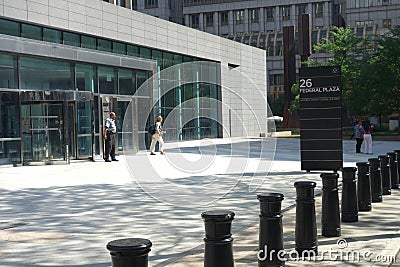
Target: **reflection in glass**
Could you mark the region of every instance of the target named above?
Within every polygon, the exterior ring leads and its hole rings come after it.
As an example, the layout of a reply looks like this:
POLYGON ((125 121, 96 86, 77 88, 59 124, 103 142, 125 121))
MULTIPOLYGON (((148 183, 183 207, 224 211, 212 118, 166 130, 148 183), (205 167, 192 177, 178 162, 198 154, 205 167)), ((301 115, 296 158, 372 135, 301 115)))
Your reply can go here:
POLYGON ((16 88, 18 87, 17 82, 17 61, 15 56, 5 55, 0 55, 0 87, 3 88, 16 88))
POLYGON ((95 84, 95 68, 93 65, 85 64, 76 64, 76 84, 77 88, 76 89, 80 91, 85 91, 94 92, 95 84))
POLYGON ((98 67, 99 92, 102 93, 113 94, 117 94, 117 85, 116 72, 114 68, 108 67, 98 67))
POLYGON ((73 90, 73 81, 72 68, 71 63, 52 60, 46 59, 47 60, 41 59, 25 57, 20 57, 20 86, 22 89, 43 90, 73 90))
POLYGON ((22 24, 21 27, 21 37, 37 40, 42 40, 42 32, 41 27, 27 24, 22 24))
POLYGON ((119 94, 122 95, 134 95, 136 87, 135 85, 134 72, 133 74, 132 70, 126 69, 119 69, 118 71, 119 85, 119 94))
POLYGON ((86 36, 82 35, 81 38, 81 47, 84 48, 92 49, 96 49, 96 38, 88 36, 86 36))
POLYGON ((62 33, 61 31, 47 28, 43 28, 43 41, 51 42, 56 43, 62 43, 62 33))
POLYGON ((63 40, 65 45, 68 45, 80 47, 80 38, 79 34, 72 33, 68 32, 64 32, 63 35, 63 40))
POLYGON ((19 37, 20 36, 20 32, 19 27, 20 23, 2 19, 0 19, 0 34, 3 34, 15 36, 19 37))

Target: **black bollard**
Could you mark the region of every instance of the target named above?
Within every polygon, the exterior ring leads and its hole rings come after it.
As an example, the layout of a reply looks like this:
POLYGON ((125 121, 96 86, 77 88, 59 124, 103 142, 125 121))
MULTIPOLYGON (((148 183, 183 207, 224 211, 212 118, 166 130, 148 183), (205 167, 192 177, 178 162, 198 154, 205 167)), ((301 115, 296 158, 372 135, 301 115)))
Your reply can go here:
POLYGON ((322 230, 322 235, 326 237, 337 237, 341 235, 340 220, 339 200, 338 193, 338 179, 339 175, 336 173, 323 173, 319 176, 322 178, 323 187, 322 188, 322 214, 321 218, 322 230))
POLYGON ((396 155, 396 160, 397 172, 397 176, 400 184, 400 150, 394 150, 394 151, 396 155))
POLYGON ((396 159, 396 154, 393 152, 389 152, 391 153, 387 153, 387 154, 389 158, 389 163, 391 182, 391 189, 399 189, 399 180, 397 172, 396 159))
POLYGON ((257 198, 260 202, 260 214, 259 243, 258 266, 262 267, 269 266, 278 267, 285 266, 285 262, 279 258, 278 252, 284 250, 281 205, 284 195, 279 193, 271 193, 267 194, 258 194, 257 198))
POLYGON ((357 185, 358 201, 359 211, 371 211, 371 185, 369 175, 369 164, 366 162, 360 162, 356 163, 358 170, 358 180, 357 185))
POLYGON ((234 265, 232 246, 233 239, 231 233, 231 223, 235 216, 234 212, 225 210, 216 210, 212 211, 203 212, 201 215, 205 223, 205 227, 206 237, 204 238, 205 244, 204 267, 233 267, 234 265))
POLYGON ((107 248, 110 252, 112 259, 112 267, 124 267, 128 266, 143 267, 148 267, 148 253, 150 252, 152 244, 149 239, 133 238, 129 238, 125 239, 116 240, 112 241, 107 244, 107 248))
POLYGON ((358 222, 358 201, 357 194, 356 179, 355 175, 358 168, 352 167, 344 167, 342 170, 343 181, 342 188, 342 201, 341 206, 342 218, 342 222, 358 222))
POLYGON ((297 252, 301 255, 304 251, 313 252, 316 256, 318 253, 317 228, 316 221, 314 191, 316 184, 315 182, 299 181, 294 183, 294 187, 296 188, 296 192, 297 196, 296 201, 296 214, 295 237, 295 248, 297 252))
POLYGON ((370 158, 369 160, 368 158, 369 166, 369 171, 371 186, 371 192, 372 202, 382 202, 382 193, 383 191, 382 186, 382 182, 379 165, 379 159, 377 158, 370 158))
POLYGON ((379 155, 378 157, 380 161, 380 165, 381 177, 382 183, 383 195, 391 195, 391 181, 389 163, 389 157, 386 155, 379 155))

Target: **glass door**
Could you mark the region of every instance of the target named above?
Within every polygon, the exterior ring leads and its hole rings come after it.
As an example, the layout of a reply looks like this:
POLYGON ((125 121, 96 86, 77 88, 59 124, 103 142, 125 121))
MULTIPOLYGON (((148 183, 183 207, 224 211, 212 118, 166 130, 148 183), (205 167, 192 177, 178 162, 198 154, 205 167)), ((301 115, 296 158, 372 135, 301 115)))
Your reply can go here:
POLYGON ((64 133, 65 129, 64 125, 63 108, 63 103, 55 103, 44 102, 40 103, 30 103, 21 105, 21 124, 24 153, 24 162, 44 162, 56 160, 65 160, 65 156, 64 133))

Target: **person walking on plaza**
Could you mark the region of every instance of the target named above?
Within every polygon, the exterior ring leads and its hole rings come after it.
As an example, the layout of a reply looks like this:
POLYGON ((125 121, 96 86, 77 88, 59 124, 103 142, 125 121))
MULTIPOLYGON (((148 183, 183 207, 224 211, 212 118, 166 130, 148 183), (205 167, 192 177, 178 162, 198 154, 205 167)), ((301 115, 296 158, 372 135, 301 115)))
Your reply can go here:
POLYGON ((364 152, 367 154, 372 154, 372 143, 371 126, 369 125, 365 125, 367 126, 363 127, 364 132, 363 136, 364 144, 364 152))
POLYGON ((154 150, 155 152, 155 146, 158 141, 159 143, 160 154, 164 155, 165 154, 163 148, 164 142, 162 137, 163 131, 161 125, 163 118, 160 116, 159 115, 156 119, 155 130, 154 134, 152 134, 152 139, 150 149, 151 152, 150 155, 155 155, 154 150))
POLYGON ((109 118, 106 119, 104 125, 104 131, 103 138, 105 141, 105 147, 104 158, 105 162, 118 161, 115 157, 116 136, 116 126, 115 121, 116 115, 113 111, 109 113, 109 118), (111 155, 111 161, 109 158, 111 155))
POLYGON ((357 120, 357 122, 355 126, 354 127, 354 131, 353 135, 355 136, 356 140, 356 153, 361 153, 361 147, 363 140, 363 135, 364 131, 362 125, 361 120, 357 120))

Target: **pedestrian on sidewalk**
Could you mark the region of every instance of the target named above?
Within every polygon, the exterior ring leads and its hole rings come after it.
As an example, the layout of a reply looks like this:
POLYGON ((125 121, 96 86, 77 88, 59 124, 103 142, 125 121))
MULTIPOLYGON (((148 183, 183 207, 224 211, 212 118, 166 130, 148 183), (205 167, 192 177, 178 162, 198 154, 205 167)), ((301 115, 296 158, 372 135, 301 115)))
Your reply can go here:
POLYGON ((105 145, 104 158, 105 162, 118 161, 115 156, 116 134, 117 131, 115 121, 116 115, 113 111, 109 113, 109 118, 106 119, 104 125, 104 131, 103 138, 105 141, 105 145), (111 155, 111 159, 110 161, 110 157, 111 155))
POLYGON ((152 139, 150 149, 151 152, 150 155, 155 155, 154 150, 155 152, 155 146, 158 141, 159 144, 160 154, 164 155, 165 154, 163 148, 164 142, 162 137, 163 133, 164 133, 161 125, 163 120, 162 116, 158 116, 156 119, 155 130, 155 132, 156 133, 152 134, 152 139))
POLYGON ((361 120, 357 120, 357 122, 355 126, 354 127, 354 131, 353 135, 355 136, 356 140, 356 153, 361 153, 361 148, 363 141, 363 137, 364 131, 361 120))
POLYGON ((367 154, 373 154, 372 151, 372 143, 371 126, 369 125, 365 125, 367 126, 363 127, 364 131, 363 137, 364 143, 364 152, 367 154))

